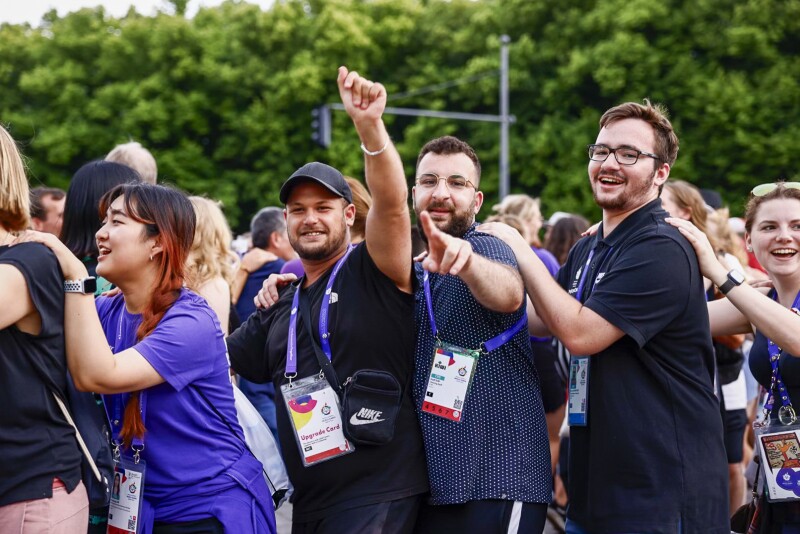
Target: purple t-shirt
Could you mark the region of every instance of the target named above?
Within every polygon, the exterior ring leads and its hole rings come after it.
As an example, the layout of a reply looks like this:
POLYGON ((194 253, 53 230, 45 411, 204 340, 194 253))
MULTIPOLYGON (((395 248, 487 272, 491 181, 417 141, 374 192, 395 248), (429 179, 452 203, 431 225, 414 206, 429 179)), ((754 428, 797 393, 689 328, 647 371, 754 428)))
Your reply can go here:
POLYGON ((532 247, 532 249, 548 270, 553 277, 557 277, 556 276, 560 268, 559 264, 557 260, 553 254, 547 250, 543 248, 532 247))
MULTIPOLYGON (((237 420, 223 334, 215 314, 202 297, 184 288, 178 299, 168 310, 153 331, 140 342, 136 343, 136 331, 141 321, 141 315, 130 314, 125 308, 123 296, 97 298, 96 306, 108 342, 115 354, 133 346, 166 381, 141 392, 146 397, 144 419, 146 429, 142 457, 148 463, 143 496, 153 508, 155 520, 188 521, 213 515, 225 523, 212 507, 221 494, 244 492, 271 501, 262 477, 249 478, 250 471, 260 474, 261 465, 245 448, 243 435, 237 420), (194 387, 200 389, 233 428, 235 436, 194 387), (247 471, 244 477, 235 477, 230 471, 247 471)), ((115 407, 119 405, 123 411, 128 394, 103 396, 110 416, 115 419, 115 407)), ((249 525, 253 515, 251 505, 239 511, 241 519, 229 525, 241 527, 249 525)), ((261 519, 274 526, 271 508, 261 519)))

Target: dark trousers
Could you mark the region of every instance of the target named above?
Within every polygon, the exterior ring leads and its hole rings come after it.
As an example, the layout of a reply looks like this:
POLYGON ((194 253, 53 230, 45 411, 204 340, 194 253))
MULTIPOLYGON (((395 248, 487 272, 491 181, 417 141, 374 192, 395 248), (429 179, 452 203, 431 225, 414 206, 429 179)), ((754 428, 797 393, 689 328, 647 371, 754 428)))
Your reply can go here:
POLYGON ((417 526, 415 530, 416 534, 460 534, 471 532, 486 534, 539 534, 543 531, 546 519, 547 504, 500 500, 481 500, 451 505, 423 505, 420 511, 417 526))
POLYGON ((411 497, 354 508, 331 514, 320 520, 305 522, 293 521, 292 534, 340 534, 344 532, 350 532, 360 534, 412 534, 422 499, 420 495, 411 497))

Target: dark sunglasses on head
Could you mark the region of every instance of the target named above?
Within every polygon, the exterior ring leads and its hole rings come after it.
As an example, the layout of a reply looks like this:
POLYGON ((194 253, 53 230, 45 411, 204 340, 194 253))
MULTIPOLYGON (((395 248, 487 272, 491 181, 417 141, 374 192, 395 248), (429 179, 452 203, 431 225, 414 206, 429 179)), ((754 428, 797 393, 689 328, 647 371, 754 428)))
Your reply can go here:
POLYGON ((756 197, 760 197, 768 194, 772 192, 780 186, 778 185, 782 185, 786 188, 792 189, 796 189, 800 190, 800 182, 778 182, 774 183, 769 183, 761 184, 755 187, 751 190, 751 194, 756 197))

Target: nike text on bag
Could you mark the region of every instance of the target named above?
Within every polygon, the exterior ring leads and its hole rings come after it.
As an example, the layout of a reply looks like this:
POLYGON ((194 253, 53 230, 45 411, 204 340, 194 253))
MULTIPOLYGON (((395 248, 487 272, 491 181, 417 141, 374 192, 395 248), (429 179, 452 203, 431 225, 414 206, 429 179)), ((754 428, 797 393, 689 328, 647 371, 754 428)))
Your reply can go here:
POLYGON ((372 370, 359 370, 345 382, 343 396, 343 415, 346 436, 355 443, 365 445, 382 445, 390 442, 393 438, 396 420, 399 411, 402 395, 400 384, 394 376, 384 371, 372 370))

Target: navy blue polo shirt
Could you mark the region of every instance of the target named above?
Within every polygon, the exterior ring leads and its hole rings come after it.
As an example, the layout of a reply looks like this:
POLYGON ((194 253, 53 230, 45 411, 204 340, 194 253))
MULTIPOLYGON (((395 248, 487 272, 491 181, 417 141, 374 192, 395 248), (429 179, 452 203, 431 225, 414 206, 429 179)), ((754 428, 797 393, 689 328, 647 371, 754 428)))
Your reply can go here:
POLYGON ((702 278, 693 248, 677 229, 666 223, 660 199, 653 200, 626 218, 610 235, 604 238, 602 225, 597 235, 584 238, 574 246, 557 280, 574 297, 583 268, 589 269, 581 301, 589 308, 626 333, 620 340, 590 358, 588 426, 571 426, 569 482, 570 500, 568 518, 592 532, 705 533, 729 533, 727 463, 719 405, 713 389, 714 358, 702 278), (586 266, 591 249, 595 250, 591 263, 586 266))
MULTIPOLYGON (((552 480, 547 432, 538 377, 526 328, 521 330, 505 344, 480 357, 460 422, 455 422, 421 411, 432 362, 435 342, 426 308, 420 263, 414 267, 419 285, 415 295, 415 320, 417 327, 416 358, 414 376, 414 399, 424 440, 430 484, 430 503, 436 505, 464 503, 468 501, 494 499, 541 503, 550 502, 552 480)), ((430 274, 432 302, 439 336, 443 342, 471 349, 507 330, 520 320, 525 310, 524 306, 512 313, 496 313, 485 308, 474 298, 467 285, 458 276, 430 274)), ((494 261, 516 267, 516 259, 510 247, 496 237, 476 232, 474 224, 463 237, 472 247, 475 253, 494 261)))

